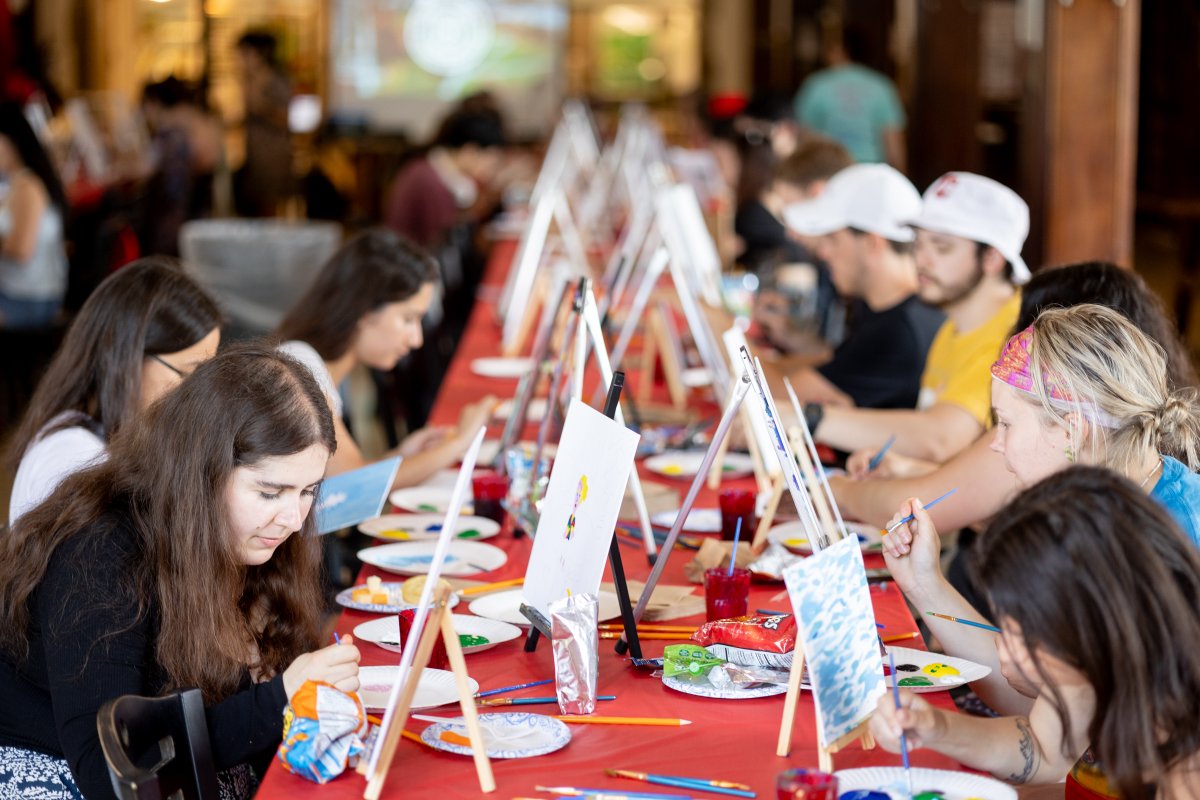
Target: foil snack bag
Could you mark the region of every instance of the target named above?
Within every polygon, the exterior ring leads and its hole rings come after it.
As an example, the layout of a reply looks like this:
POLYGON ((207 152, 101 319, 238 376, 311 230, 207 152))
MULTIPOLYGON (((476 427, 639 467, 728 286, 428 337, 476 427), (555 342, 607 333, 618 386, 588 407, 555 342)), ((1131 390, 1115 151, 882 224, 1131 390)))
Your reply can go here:
POLYGON ((599 665, 598 600, 594 594, 571 595, 551 605, 552 646, 555 669, 556 690, 560 714, 590 714, 595 711, 597 682, 599 665))

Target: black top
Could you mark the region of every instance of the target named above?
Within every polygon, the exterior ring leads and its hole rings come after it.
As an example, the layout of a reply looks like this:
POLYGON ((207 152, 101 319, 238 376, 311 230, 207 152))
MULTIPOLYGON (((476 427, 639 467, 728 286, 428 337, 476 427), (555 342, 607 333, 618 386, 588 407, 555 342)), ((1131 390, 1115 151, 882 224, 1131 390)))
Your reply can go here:
POLYGON ((807 249, 788 236, 785 225, 758 200, 751 200, 739 206, 735 215, 734 224, 735 232, 743 241, 745 248, 736 261, 746 269, 755 272, 780 263, 815 263, 816 259, 807 249))
MULTIPOLYGON (((160 616, 153 606, 138 614, 133 588, 146 572, 140 547, 126 515, 114 513, 62 544, 52 557, 45 577, 30 599, 31 621, 28 658, 18 666, 8 654, 0 658, 0 744, 38 751, 66 759, 76 782, 88 800, 114 797, 97 730, 97 711, 108 700, 125 694, 162 695, 167 678, 153 656, 160 616)), ((218 771, 267 756, 280 742, 286 699, 281 676, 256 685, 246 673, 241 691, 206 710, 214 762, 218 771)))
POLYGON ((916 408, 926 356, 934 337, 944 320, 944 313, 925 304, 914 295, 891 308, 876 313, 860 300, 855 306, 848 336, 836 350, 832 360, 817 369, 823 376, 852 398, 857 406, 869 408, 916 408))

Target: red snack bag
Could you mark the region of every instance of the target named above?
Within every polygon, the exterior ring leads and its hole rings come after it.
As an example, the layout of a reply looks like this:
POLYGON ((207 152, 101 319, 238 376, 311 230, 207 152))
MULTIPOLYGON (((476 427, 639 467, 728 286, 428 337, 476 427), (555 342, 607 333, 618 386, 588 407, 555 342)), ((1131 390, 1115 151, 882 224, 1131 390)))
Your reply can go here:
POLYGON ((778 615, 774 616, 754 615, 704 623, 691 637, 692 641, 704 647, 713 655, 735 664, 783 669, 790 668, 792 657, 796 644, 796 627, 793 615, 778 615))

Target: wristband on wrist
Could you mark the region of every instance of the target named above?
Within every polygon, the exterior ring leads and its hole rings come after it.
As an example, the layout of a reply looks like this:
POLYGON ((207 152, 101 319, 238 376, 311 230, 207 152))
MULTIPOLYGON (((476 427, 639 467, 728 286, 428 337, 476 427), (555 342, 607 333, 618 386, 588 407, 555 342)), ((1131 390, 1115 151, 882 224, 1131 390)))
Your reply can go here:
POLYGON ((810 433, 815 434, 823 418, 824 412, 824 408, 822 404, 818 403, 806 403, 803 408, 805 421, 810 433))

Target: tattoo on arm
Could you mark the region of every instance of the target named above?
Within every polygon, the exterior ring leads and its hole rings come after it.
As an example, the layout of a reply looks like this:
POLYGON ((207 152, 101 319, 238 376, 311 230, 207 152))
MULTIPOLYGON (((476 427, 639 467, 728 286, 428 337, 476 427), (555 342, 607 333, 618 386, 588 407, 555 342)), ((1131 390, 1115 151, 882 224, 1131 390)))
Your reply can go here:
POLYGON ((1006 779, 1010 782, 1016 784, 1023 784, 1028 782, 1037 770, 1040 754, 1028 718, 1022 716, 1016 718, 1016 725, 1020 735, 1019 744, 1020 753, 1024 760, 1024 765, 1021 771, 1010 774, 1006 779))

